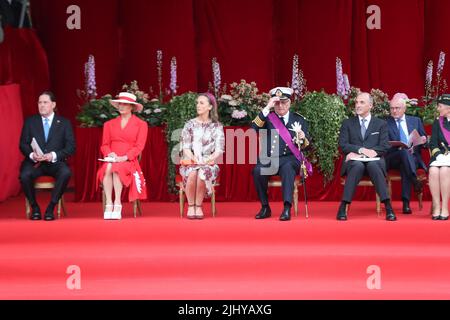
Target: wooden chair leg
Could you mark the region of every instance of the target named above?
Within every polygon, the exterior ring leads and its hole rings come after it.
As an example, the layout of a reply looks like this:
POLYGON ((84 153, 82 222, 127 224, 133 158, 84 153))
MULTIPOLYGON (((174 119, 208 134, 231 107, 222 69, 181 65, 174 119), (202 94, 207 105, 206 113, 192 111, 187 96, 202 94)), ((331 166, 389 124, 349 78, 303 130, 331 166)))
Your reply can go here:
POLYGON ((139 200, 135 200, 134 202, 133 200, 133 215, 135 219, 136 217, 137 205, 137 201, 139 200))
POLYGON ((214 218, 216 214, 215 199, 215 186, 213 186, 211 199, 212 213, 212 214, 214 218))
POLYGON ((420 211, 422 211, 423 207, 423 201, 422 203, 423 197, 423 192, 422 192, 418 194, 419 210, 420 211))
POLYGON ((381 202, 378 194, 376 192, 376 209, 378 217, 380 217, 381 209, 381 202))
POLYGON ((103 189, 102 190, 102 204, 103 212, 105 211, 106 201, 106 195, 103 189))
POLYGON ((64 196, 62 195, 60 199, 60 203, 62 210, 63 216, 66 217, 67 217, 67 211, 65 205, 64 196))
POLYGON ((57 214, 59 220, 61 217, 61 198, 60 198, 57 205, 57 214))
POLYGON ((184 205, 184 194, 183 189, 181 183, 179 186, 179 201, 180 211, 180 215, 181 219, 183 217, 184 205))
POLYGON ((30 211, 31 211, 29 202, 27 198, 25 197, 26 214, 26 218, 29 219, 30 217, 30 211))
POLYGON ((142 208, 140 200, 138 200, 137 205, 138 212, 140 216, 143 216, 142 208))
POLYGON ((297 218, 298 214, 298 186, 295 182, 294 185, 294 192, 293 196, 294 208, 295 215, 297 218))

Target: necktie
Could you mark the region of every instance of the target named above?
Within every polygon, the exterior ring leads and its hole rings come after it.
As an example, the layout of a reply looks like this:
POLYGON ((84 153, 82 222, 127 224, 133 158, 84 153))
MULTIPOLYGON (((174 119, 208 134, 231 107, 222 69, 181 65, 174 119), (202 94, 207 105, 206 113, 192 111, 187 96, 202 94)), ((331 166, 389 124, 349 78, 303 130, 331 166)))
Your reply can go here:
POLYGON ((284 117, 283 116, 279 116, 279 118, 284 125, 286 125, 284 119, 284 117))
POLYGON ((365 122, 367 121, 366 119, 362 119, 361 122, 361 134, 363 139, 364 139, 366 131, 365 122))
POLYGON ((47 142, 49 131, 49 122, 48 118, 44 118, 44 131, 45 141, 47 142))
POLYGON ((404 131, 402 128, 401 123, 404 120, 400 119, 397 119, 397 123, 400 135, 400 141, 406 144, 407 144, 408 140, 404 131))

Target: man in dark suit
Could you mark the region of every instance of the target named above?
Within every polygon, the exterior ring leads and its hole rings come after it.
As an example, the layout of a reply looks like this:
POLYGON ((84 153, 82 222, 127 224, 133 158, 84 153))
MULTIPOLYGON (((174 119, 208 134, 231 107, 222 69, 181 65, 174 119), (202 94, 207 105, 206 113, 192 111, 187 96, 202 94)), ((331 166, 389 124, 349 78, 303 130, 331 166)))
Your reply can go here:
POLYGON ((342 166, 341 175, 346 176, 346 180, 341 204, 338 211, 337 220, 347 220, 347 206, 351 203, 356 187, 364 174, 368 174, 381 200, 385 204, 386 212, 386 220, 391 221, 395 221, 396 217, 392 208, 387 190, 386 175, 386 168, 384 160, 382 157, 389 148, 387 122, 372 116, 370 112, 373 106, 373 99, 369 93, 362 92, 357 97, 355 103, 356 116, 348 119, 343 122, 340 131, 339 144, 345 156, 345 161, 342 166), (362 158, 367 159, 380 157, 379 160, 365 162, 356 159, 362 158))
MULTIPOLYGON (((422 184, 417 178, 416 174, 417 168, 422 168, 426 171, 426 167, 421 157, 421 152, 422 144, 411 149, 407 149, 400 147, 396 147, 392 146, 387 152, 385 158, 387 169, 396 169, 400 170, 402 182, 402 191, 403 213, 408 214, 412 213, 410 206, 411 186, 414 186, 415 193, 420 193, 423 188, 422 184)), ((407 144, 409 136, 413 130, 416 130, 422 138, 422 142, 426 142, 426 134, 421 119, 416 117, 405 115, 406 109, 406 102, 408 98, 405 94, 397 93, 390 102, 390 108, 391 116, 387 120, 390 141, 400 141, 407 144)))
POLYGON ((291 219, 291 209, 295 178, 299 171, 303 158, 308 166, 309 164, 298 149, 298 145, 303 149, 309 145, 308 132, 308 125, 305 119, 299 114, 289 111, 291 103, 292 88, 278 87, 270 91, 271 97, 267 105, 252 122, 251 127, 258 131, 262 141, 261 146, 262 149, 256 165, 253 170, 254 183, 262 207, 255 219, 263 219, 271 216, 271 210, 269 205, 267 193, 269 177, 273 175, 280 175, 282 182, 282 191, 284 203, 284 207, 280 217, 280 221, 286 221, 291 219), (298 138, 298 143, 297 145, 293 142, 293 138, 298 138), (270 111, 273 107, 274 111, 270 111))
POLYGON ((20 179, 23 190, 30 204, 32 211, 31 220, 39 220, 42 218, 40 209, 36 201, 34 186, 34 180, 39 177, 45 175, 51 176, 55 178, 55 187, 52 191, 51 198, 44 215, 44 220, 54 220, 54 208, 64 192, 71 176, 71 172, 65 161, 70 156, 75 153, 75 142, 71 123, 66 119, 54 113, 56 105, 55 98, 52 92, 46 91, 39 96, 38 105, 40 115, 35 115, 26 119, 22 130, 20 141, 20 149, 25 158, 22 163, 20 173, 20 179), (31 144, 34 137, 41 150, 32 147, 31 144))

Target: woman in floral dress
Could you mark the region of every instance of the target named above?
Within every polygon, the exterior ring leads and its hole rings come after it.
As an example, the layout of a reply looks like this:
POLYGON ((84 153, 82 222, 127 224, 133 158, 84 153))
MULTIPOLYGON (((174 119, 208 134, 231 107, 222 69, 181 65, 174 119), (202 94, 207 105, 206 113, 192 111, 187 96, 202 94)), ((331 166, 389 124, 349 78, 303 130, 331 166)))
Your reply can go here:
POLYGON ((215 97, 209 93, 203 93, 198 96, 196 104, 197 113, 197 117, 188 121, 183 128, 181 136, 181 146, 183 154, 180 169, 180 173, 183 178, 183 185, 188 202, 188 208, 187 217, 191 219, 203 219, 202 205, 205 194, 211 195, 214 181, 217 179, 219 172, 217 161, 221 156, 224 151, 224 137, 223 126, 218 120, 217 103, 215 97))

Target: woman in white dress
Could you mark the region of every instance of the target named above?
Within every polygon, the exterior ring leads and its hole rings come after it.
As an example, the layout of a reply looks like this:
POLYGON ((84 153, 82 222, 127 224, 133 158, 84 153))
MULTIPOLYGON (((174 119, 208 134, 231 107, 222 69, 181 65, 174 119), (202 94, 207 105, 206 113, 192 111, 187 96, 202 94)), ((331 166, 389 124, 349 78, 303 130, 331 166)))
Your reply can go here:
POLYGON ((445 94, 438 98, 437 110, 439 111, 440 115, 433 123, 431 140, 430 143, 431 155, 429 173, 429 184, 432 197, 432 220, 448 220, 449 214, 448 204, 450 195, 450 154, 449 150, 450 138, 450 94, 445 94))
POLYGON ((218 120, 217 102, 214 96, 208 92, 198 95, 196 105, 197 113, 197 117, 188 121, 183 128, 181 136, 181 145, 183 154, 180 169, 180 173, 183 178, 183 185, 188 202, 188 208, 187 217, 191 219, 203 219, 202 205, 205 194, 211 195, 213 185, 219 174, 219 169, 217 161, 224 151, 224 137, 223 126, 218 120))

